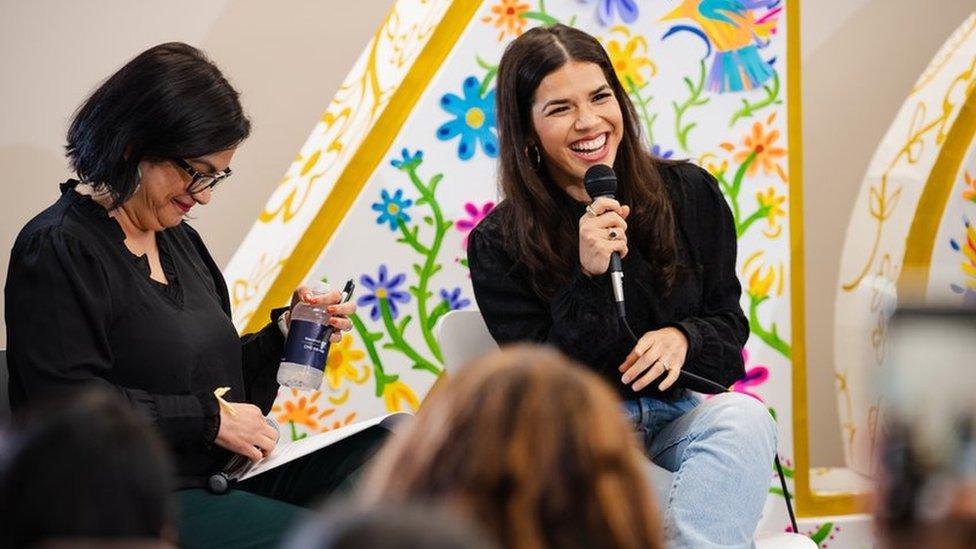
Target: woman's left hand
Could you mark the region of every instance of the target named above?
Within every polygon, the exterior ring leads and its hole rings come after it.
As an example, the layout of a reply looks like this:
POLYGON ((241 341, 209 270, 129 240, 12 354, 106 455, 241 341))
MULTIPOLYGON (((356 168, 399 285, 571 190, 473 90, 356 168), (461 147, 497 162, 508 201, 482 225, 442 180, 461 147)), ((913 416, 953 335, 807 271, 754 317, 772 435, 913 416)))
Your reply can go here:
POLYGON ((325 306, 330 315, 329 324, 333 326, 335 330, 329 340, 334 343, 341 341, 343 333, 352 330, 352 323, 348 317, 356 312, 356 303, 351 300, 345 303, 340 303, 341 295, 340 290, 332 290, 322 295, 314 295, 308 286, 300 286, 294 291, 291 303, 291 310, 294 310, 295 305, 302 302, 312 305, 325 306))
POLYGON ((621 381, 626 385, 631 385, 635 392, 640 391, 667 371, 667 375, 658 387, 662 392, 672 386, 679 376, 687 354, 688 344, 686 337, 679 329, 668 327, 658 330, 648 332, 640 339, 618 370, 623 373, 621 381))

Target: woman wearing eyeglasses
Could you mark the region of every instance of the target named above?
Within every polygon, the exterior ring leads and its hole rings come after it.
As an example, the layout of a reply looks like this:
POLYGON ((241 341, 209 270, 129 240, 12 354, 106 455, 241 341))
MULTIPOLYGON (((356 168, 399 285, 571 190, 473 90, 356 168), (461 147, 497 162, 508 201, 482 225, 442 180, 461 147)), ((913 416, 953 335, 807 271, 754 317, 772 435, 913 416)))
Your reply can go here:
MULTIPOLYGON (((208 478, 221 470, 234 452, 256 460, 272 452, 279 433, 264 420, 278 392, 276 374, 286 327, 278 309, 261 332, 239 337, 230 319, 230 302, 225 281, 198 233, 183 220, 194 208, 208 204, 216 187, 227 179, 235 149, 249 134, 250 124, 231 85, 201 52, 185 44, 169 43, 144 51, 103 83, 77 111, 67 135, 67 155, 79 179, 61 184, 61 198, 22 228, 12 251, 5 293, 11 404, 16 410, 47 394, 97 383, 117 390, 160 431, 174 455, 181 492, 181 532, 184 545, 272 545, 301 506, 333 490, 372 453, 381 434, 369 432, 312 455, 308 460, 250 479, 223 497, 202 490, 208 478), (233 402, 233 411, 219 405, 213 390, 230 386, 224 399, 233 402)), ((354 304, 339 304, 338 291, 316 299, 330 307, 337 340, 349 328, 354 304)), ((292 301, 312 301, 300 287, 292 301)))

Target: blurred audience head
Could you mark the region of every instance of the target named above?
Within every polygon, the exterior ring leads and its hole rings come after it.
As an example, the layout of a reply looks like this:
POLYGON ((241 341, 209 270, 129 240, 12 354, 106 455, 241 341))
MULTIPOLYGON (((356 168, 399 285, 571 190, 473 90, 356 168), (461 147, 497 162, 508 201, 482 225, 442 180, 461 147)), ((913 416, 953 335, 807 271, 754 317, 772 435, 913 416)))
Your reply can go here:
POLYGON ((414 421, 385 447, 366 476, 360 494, 365 503, 405 504, 411 501, 430 501, 451 506, 482 525, 504 548, 587 546, 588 547, 653 548, 662 547, 659 525, 646 475, 646 464, 614 394, 596 375, 587 371, 553 349, 520 345, 491 354, 468 366, 430 395, 414 421))
POLYGON ((16 420, 0 440, 0 530, 8 547, 133 546, 158 546, 174 539, 175 533, 171 504, 172 470, 163 446, 150 426, 136 416, 120 397, 106 389, 90 388, 41 402, 16 420))
POLYGON ((972 374, 972 342, 976 340, 976 309, 928 305, 900 306, 889 321, 885 360, 877 381, 882 406, 878 423, 879 447, 878 474, 874 498, 879 546, 891 549, 923 547, 930 549, 976 548, 976 378, 972 374))
POLYGON ((288 549, 490 549, 497 547, 475 525, 447 508, 412 502, 404 505, 384 505, 359 507, 354 504, 344 506, 334 505, 323 516, 309 522, 284 546, 288 549))

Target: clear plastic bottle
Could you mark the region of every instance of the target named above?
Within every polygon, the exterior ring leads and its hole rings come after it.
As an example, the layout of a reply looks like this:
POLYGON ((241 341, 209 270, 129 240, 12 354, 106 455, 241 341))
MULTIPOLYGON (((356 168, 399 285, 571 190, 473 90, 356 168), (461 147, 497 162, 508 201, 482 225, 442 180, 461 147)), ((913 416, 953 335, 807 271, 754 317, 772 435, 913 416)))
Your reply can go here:
MULTIPOLYGON (((325 305, 312 305, 300 301, 292 309, 288 334, 283 350, 283 354, 277 375, 277 382, 283 386, 301 389, 318 389, 321 384, 329 347, 329 336, 333 331, 328 323, 330 316, 325 305)), ((330 286, 323 282, 314 282, 309 289, 312 296, 322 295, 330 291, 330 286)))

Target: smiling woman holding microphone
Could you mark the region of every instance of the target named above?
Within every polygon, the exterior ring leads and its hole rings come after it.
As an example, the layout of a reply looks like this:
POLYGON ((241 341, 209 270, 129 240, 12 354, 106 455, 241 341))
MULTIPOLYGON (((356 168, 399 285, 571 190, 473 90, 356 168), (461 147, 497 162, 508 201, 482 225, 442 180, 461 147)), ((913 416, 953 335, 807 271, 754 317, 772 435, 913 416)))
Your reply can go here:
MULTIPOLYGON (((61 184, 61 198, 26 224, 13 246, 5 290, 11 404, 16 410, 46 395, 96 383, 116 390, 161 433, 173 455, 178 475, 181 545, 273 545, 302 507, 334 490, 372 454, 383 434, 373 429, 240 484, 225 495, 209 494, 202 486, 237 453, 255 461, 271 453, 279 433, 264 420, 278 392, 276 377, 287 325, 284 308, 275 311, 262 331, 239 337, 230 319, 230 301, 225 280, 198 233, 183 220, 194 208, 208 204, 219 185, 223 192, 234 192, 226 182, 234 152, 251 130, 235 91, 214 64, 193 46, 170 42, 144 51, 101 84, 78 110, 68 132, 67 156, 79 178, 61 184), (231 406, 220 406, 214 389, 223 387, 231 406)), ((300 287, 292 299, 328 307, 334 342, 350 329, 354 303, 340 303, 339 291, 315 295, 300 287)))
POLYGON ((623 399, 623 409, 642 437, 648 456, 657 464, 676 473, 663 510, 668 547, 703 548, 750 547, 769 487, 775 446, 775 425, 762 403, 741 394, 725 393, 704 401, 689 390, 716 392, 706 384, 696 384, 679 377, 684 370, 727 387, 744 374, 741 352, 750 330, 739 304, 741 288, 735 273, 736 239, 729 209, 713 178, 698 166, 651 157, 642 144, 636 113, 599 41, 581 31, 559 25, 531 29, 510 44, 500 61, 496 91, 502 201, 470 235, 468 251, 475 296, 492 336, 501 343, 526 340, 553 344, 604 377, 623 399), (584 186, 584 173, 597 163, 614 168, 619 201, 604 197, 592 201, 584 186), (623 284, 628 303, 626 321, 640 336, 636 341, 618 315, 607 274, 612 252, 622 256, 623 284))

